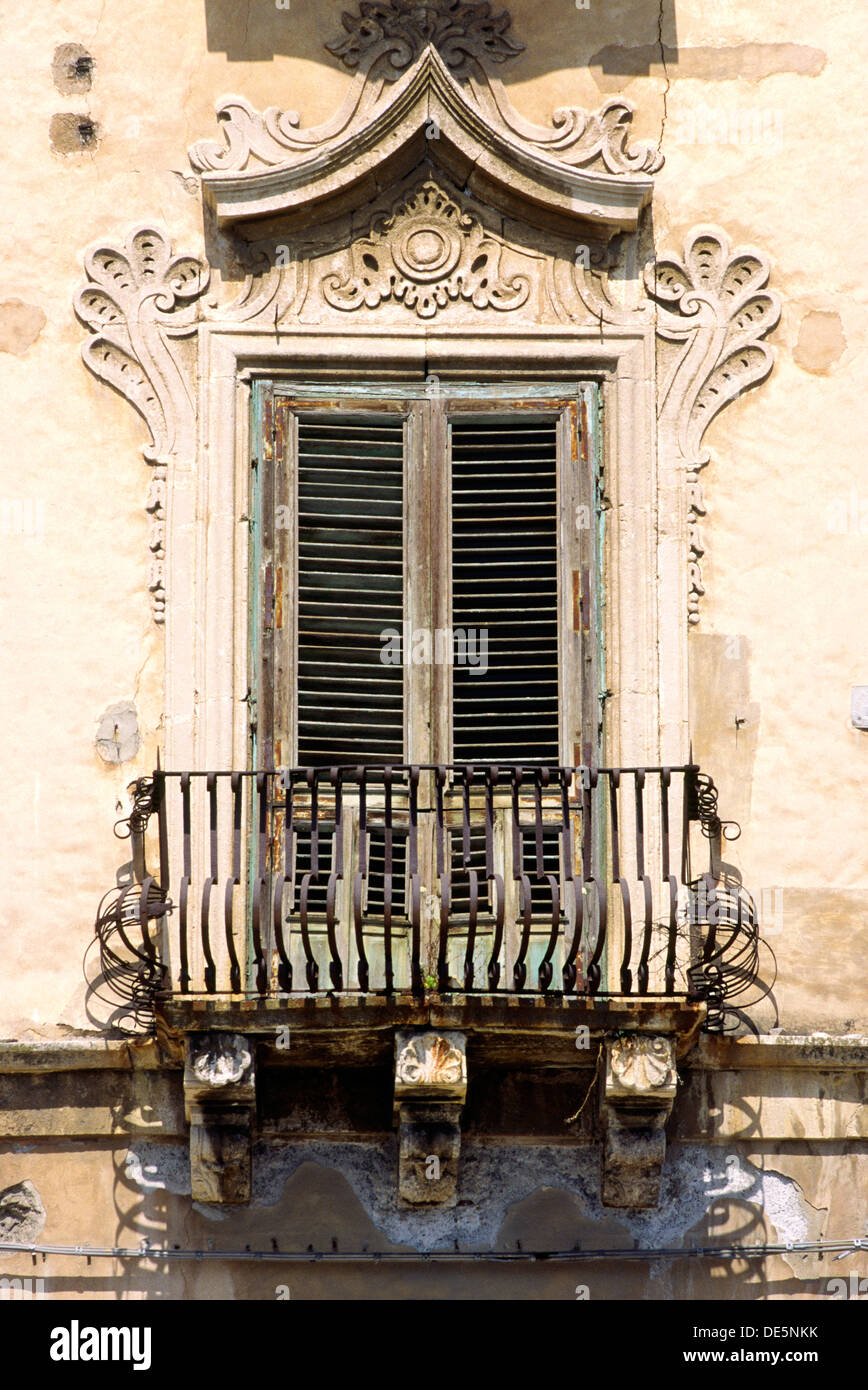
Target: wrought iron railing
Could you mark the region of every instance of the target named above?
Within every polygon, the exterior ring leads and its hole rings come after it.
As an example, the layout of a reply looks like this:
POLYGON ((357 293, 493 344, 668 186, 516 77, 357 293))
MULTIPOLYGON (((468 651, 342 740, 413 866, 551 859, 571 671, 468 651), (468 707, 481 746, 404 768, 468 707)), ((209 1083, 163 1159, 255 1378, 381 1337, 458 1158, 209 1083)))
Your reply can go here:
POLYGON ((129 993, 278 995, 300 993, 467 994, 538 991, 565 996, 704 996, 720 1013, 730 979, 724 967, 735 951, 745 970, 757 924, 749 895, 721 877, 721 845, 728 828, 717 816, 714 783, 694 765, 657 768, 550 768, 500 764, 496 766, 437 765, 324 767, 254 772, 157 772, 134 784, 134 810, 128 821, 137 883, 117 894, 101 918, 116 974, 127 959, 129 993))

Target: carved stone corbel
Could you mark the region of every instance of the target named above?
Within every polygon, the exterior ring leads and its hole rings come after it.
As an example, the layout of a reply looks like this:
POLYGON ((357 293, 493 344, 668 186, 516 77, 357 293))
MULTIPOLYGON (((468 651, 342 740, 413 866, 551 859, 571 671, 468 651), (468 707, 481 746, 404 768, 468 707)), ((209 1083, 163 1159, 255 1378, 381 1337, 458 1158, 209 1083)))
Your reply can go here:
POLYGON ((658 1204, 661 1172, 665 1154, 665 1126, 672 1109, 677 1087, 674 1038, 634 1034, 606 1041, 605 1052, 605 1082, 601 1106, 603 1133, 602 1175, 602 1201, 605 1206, 623 1208, 648 1208, 658 1204))
POLYGON ((174 457, 192 461, 195 448, 195 410, 192 379, 179 347, 179 340, 195 334, 197 319, 196 302, 208 285, 210 272, 206 264, 192 256, 173 256, 167 233, 147 225, 131 230, 122 249, 105 243, 92 247, 83 258, 88 282, 78 290, 74 302, 75 312, 92 334, 81 350, 88 369, 122 393, 144 419, 152 435, 142 454, 154 470, 145 508, 152 518, 148 544, 151 555, 148 578, 154 620, 161 624, 165 618, 166 496, 168 465, 174 457))
POLYGON ((241 1034, 208 1031, 187 1037, 184 1077, 185 1114, 191 1126, 190 1139, 191 1188, 193 1199, 202 1202, 239 1205, 249 1203, 251 1191, 251 1135, 255 1109, 255 1055, 253 1042, 241 1034))
POLYGON ((400 1204, 412 1206, 422 1205, 455 1206, 457 1199, 457 1178, 460 1147, 460 1119, 466 1095, 467 1079, 465 1035, 459 1032, 427 1032, 399 1031, 396 1035, 395 1106, 399 1135, 398 1191, 400 1204))
POLYGON ((761 340, 774 329, 780 318, 780 297, 765 289, 771 272, 768 259, 755 248, 743 247, 731 252, 727 235, 716 227, 699 227, 688 236, 682 258, 671 256, 657 260, 646 268, 646 289, 658 308, 656 332, 661 349, 658 431, 661 451, 686 472, 688 498, 688 622, 699 623, 699 602, 703 592, 701 561, 705 548, 699 521, 706 514, 699 474, 711 459, 702 442, 705 430, 723 407, 768 376, 775 361, 774 350, 761 340))

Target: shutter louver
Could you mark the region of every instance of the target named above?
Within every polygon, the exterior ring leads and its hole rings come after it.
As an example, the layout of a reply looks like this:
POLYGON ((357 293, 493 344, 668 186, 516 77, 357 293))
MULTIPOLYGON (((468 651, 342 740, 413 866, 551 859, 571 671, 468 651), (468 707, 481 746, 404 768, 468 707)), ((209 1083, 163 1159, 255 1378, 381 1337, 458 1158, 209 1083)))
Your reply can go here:
POLYGON ((332 413, 300 416, 298 424, 298 756, 300 765, 401 763, 403 756, 403 665, 382 663, 383 629, 403 630, 403 423, 401 419, 332 413))
POLYGON ((518 762, 559 764, 558 675, 557 460, 557 430, 555 420, 516 412, 506 419, 484 415, 472 420, 453 420, 451 428, 452 524, 452 627, 477 634, 468 651, 479 662, 482 633, 487 634, 487 665, 461 664, 461 645, 456 637, 453 673, 453 755, 456 762, 518 762))

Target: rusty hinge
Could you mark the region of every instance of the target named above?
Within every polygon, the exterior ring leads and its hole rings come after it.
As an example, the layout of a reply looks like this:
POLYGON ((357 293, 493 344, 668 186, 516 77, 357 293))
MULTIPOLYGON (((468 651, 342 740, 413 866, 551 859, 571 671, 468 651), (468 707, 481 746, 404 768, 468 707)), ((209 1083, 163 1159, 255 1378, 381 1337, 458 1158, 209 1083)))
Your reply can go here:
POLYGON ((582 567, 581 571, 577 570, 572 571, 573 591, 573 631, 587 635, 590 630, 591 596, 590 571, 588 567, 582 567))
POLYGON ((263 608, 263 626, 268 629, 273 628, 274 618, 275 594, 273 565, 269 563, 265 566, 264 577, 263 608))
POLYGON ((248 704, 248 720, 251 728, 255 728, 257 723, 257 699, 249 686, 246 694, 240 702, 248 704))
POLYGON ((273 461, 274 455, 274 447, 276 436, 273 408, 273 402, 268 398, 264 404, 264 456, 267 462, 273 461))

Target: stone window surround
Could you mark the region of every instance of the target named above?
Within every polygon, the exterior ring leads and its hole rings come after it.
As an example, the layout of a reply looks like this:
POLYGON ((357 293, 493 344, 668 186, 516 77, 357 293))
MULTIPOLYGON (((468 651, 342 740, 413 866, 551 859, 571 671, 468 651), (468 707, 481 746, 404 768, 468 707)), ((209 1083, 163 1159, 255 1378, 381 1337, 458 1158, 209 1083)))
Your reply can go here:
MULTIPOLYGON (((340 358, 364 361, 371 381, 386 370, 424 378, 426 371, 448 379, 449 368, 471 369, 476 380, 598 380, 603 395, 603 467, 608 502, 604 568, 606 680, 613 696, 609 703, 606 758, 613 763, 682 762, 687 750, 685 519, 683 469, 655 466, 654 328, 607 330, 602 343, 594 331, 504 333, 498 323, 496 332, 383 330, 374 326, 342 331, 340 358), (660 508, 676 525, 665 529, 658 524, 660 508)), ((198 328, 200 389, 198 453, 194 464, 175 459, 168 473, 166 507, 168 605, 166 615, 166 767, 245 767, 248 756, 248 574, 248 516, 250 379, 256 374, 302 382, 314 367, 328 371, 335 358, 335 339, 318 329, 281 327, 279 342, 265 329, 207 322, 198 328)))

